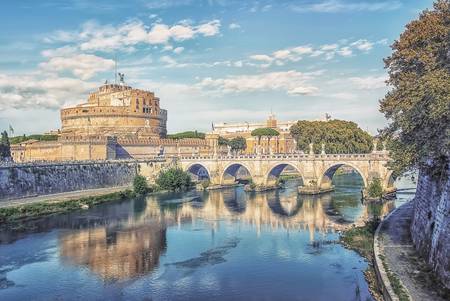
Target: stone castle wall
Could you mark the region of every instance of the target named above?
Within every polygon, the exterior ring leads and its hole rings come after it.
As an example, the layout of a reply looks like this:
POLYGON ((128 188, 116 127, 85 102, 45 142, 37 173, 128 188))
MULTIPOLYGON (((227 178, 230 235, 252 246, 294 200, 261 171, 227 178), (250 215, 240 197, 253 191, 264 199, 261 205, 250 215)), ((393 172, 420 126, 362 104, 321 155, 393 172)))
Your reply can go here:
MULTIPOLYGON (((414 201, 414 214, 411 229, 411 236, 416 247, 419 252, 431 266, 446 287, 450 289, 450 177, 445 179, 433 179, 429 176, 421 172, 419 178, 416 194, 414 201)), ((450 175, 450 167, 448 173, 450 175)))
POLYGON ((0 167, 0 200, 12 199, 31 196, 42 195, 71 191, 107 187, 130 185, 139 168, 137 162, 126 162, 111 161, 109 162, 89 162, 40 164, 28 165, 28 164, 5 167, 0 167))

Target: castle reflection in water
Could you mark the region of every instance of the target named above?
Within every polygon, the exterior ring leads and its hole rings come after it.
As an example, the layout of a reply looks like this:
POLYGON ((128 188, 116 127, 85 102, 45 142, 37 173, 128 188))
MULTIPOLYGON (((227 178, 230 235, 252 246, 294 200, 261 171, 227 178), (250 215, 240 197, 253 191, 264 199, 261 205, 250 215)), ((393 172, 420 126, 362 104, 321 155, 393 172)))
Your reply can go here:
MULTIPOLYGON (((256 237, 263 231, 308 231, 310 241, 320 240, 325 233, 339 231, 354 224, 362 223, 374 212, 374 207, 362 205, 356 194, 343 195, 339 198, 334 194, 327 194, 319 196, 299 196, 295 189, 254 194, 248 194, 240 188, 198 193, 194 192, 186 194, 151 196, 146 199, 137 199, 116 204, 94 208, 85 213, 71 214, 59 218, 57 222, 47 226, 69 229, 58 233, 60 256, 66 264, 85 266, 106 281, 125 280, 147 274, 159 266, 159 259, 166 251, 168 244, 166 234, 169 227, 177 228, 190 223, 194 226, 201 222, 204 228, 209 228, 213 233, 226 223, 244 224, 254 229, 256 237), (353 208, 353 215, 345 216, 349 208, 353 208)), ((388 202, 376 207, 377 214, 386 215, 393 207, 393 202, 388 202)))

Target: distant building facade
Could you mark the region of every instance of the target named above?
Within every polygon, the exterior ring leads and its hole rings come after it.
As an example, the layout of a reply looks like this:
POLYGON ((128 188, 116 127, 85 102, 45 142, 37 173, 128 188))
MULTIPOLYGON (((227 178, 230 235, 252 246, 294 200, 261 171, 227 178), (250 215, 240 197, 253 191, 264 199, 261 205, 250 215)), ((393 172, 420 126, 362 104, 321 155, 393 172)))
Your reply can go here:
POLYGON ((167 111, 160 108, 160 99, 151 92, 133 88, 123 84, 105 84, 96 91, 90 94, 87 102, 74 107, 62 109, 60 114, 62 126, 60 130, 50 132, 58 135, 57 141, 44 141, 30 140, 10 146, 14 162, 47 161, 88 160, 123 159, 136 159, 153 157, 161 155, 178 155, 209 154, 216 140, 202 139, 166 139, 167 129, 167 111))
POLYGON ((272 113, 265 122, 259 122, 221 123, 214 123, 212 133, 227 139, 233 139, 231 138, 241 137, 245 138, 247 147, 244 153, 249 154, 258 152, 258 148, 263 153, 293 153, 296 149, 296 145, 294 140, 290 133, 290 127, 298 121, 289 121, 279 122, 272 113), (259 128, 273 128, 279 132, 279 136, 273 137, 263 137, 262 136, 258 146, 258 137, 252 136, 250 132, 259 128))

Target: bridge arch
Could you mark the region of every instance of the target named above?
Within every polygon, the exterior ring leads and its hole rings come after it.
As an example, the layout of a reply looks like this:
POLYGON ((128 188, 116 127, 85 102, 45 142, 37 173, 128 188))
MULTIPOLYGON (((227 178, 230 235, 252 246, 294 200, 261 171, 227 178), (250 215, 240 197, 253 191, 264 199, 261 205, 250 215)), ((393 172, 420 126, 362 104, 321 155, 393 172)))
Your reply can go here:
POLYGON ((251 168, 247 165, 243 163, 238 162, 234 162, 225 166, 222 173, 220 180, 221 185, 232 184, 237 180, 238 180, 239 172, 243 168, 246 172, 248 175, 248 180, 250 180, 253 178, 251 170, 251 168))
POLYGON ((211 177, 211 174, 207 167, 204 165, 200 163, 192 163, 186 167, 186 172, 194 176, 194 181, 197 180, 199 181, 209 179, 210 181, 211 177))
POLYGON ((386 188, 390 188, 394 187, 394 184, 396 180, 396 176, 395 178, 393 171, 388 171, 387 176, 386 174, 386 179, 385 186, 386 188))
POLYGON ((302 185, 304 185, 304 178, 301 171, 300 172, 299 168, 292 163, 287 162, 285 163, 277 163, 270 166, 265 176, 264 182, 266 186, 267 185, 274 180, 278 179, 282 172, 288 167, 292 167, 299 175, 302 181, 302 185))
POLYGON ((327 167, 327 168, 319 178, 319 181, 318 186, 322 188, 328 188, 328 186, 331 186, 331 182, 333 177, 335 173, 340 167, 345 166, 349 166, 359 174, 363 181, 364 187, 368 187, 368 181, 367 177, 363 171, 358 167, 355 165, 351 163, 345 162, 336 162, 327 167))

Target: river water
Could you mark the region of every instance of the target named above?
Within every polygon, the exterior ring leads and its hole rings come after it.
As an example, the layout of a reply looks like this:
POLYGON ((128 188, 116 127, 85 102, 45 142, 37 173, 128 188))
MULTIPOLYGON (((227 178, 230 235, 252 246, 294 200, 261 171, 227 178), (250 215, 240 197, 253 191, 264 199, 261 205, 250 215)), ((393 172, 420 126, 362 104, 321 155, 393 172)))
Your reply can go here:
MULTIPOLYGON (((27 224, 28 233, 6 232, 0 233, 0 300, 275 300, 372 300, 363 273, 368 264, 356 252, 346 249, 338 242, 339 231, 353 222, 360 222, 371 215, 371 210, 360 202, 361 179, 354 175, 334 176, 335 192, 316 197, 297 195, 295 181, 288 181, 286 189, 261 193, 247 193, 240 187, 214 191, 165 194, 101 205, 91 209, 42 219, 27 224)), ((383 215, 394 207, 394 202, 389 202, 377 209, 383 215)), ((400 203, 411 196, 405 195, 396 201, 400 203)))

